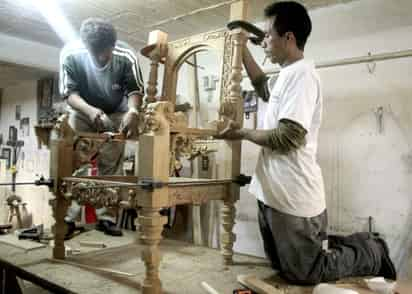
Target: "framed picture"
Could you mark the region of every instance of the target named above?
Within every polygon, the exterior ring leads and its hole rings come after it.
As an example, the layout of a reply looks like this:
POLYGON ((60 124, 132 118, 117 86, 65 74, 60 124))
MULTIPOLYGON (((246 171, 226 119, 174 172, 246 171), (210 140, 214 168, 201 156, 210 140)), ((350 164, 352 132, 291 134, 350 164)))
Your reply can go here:
POLYGON ((30 121, 29 117, 25 117, 20 120, 20 130, 23 137, 26 137, 30 135, 30 121))
POLYGON ((4 159, 6 159, 6 168, 9 169, 11 164, 11 149, 9 148, 2 148, 1 157, 4 159))
POLYGON ((9 126, 9 138, 8 140, 13 142, 17 141, 17 128, 14 126, 9 126))
MULTIPOLYGON (((53 108, 53 104, 58 97, 59 99, 58 88, 58 74, 50 77, 44 78, 38 81, 37 92, 37 107, 38 123, 48 122, 52 118, 53 108)), ((60 100, 62 101, 62 97, 60 100)))
POLYGON ((1 117, 1 113, 2 111, 1 112, 2 108, 2 104, 3 90, 4 89, 0 88, 0 119, 1 117))
POLYGON ((21 118, 21 105, 16 105, 15 115, 15 119, 18 120, 22 119, 21 118))

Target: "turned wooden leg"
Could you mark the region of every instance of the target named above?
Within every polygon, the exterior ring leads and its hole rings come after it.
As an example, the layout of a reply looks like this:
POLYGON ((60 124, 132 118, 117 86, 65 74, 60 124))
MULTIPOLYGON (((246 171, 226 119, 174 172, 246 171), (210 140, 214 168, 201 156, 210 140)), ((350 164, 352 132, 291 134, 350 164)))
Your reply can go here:
POLYGON ((144 246, 142 256, 146 269, 146 273, 142 289, 144 294, 161 294, 161 283, 159 275, 159 266, 161 258, 159 247, 159 243, 162 237, 161 234, 163 229, 163 225, 167 222, 167 218, 160 215, 158 208, 142 208, 139 215, 139 222, 141 230, 140 239, 144 246))
POLYGON ((69 203, 63 196, 64 195, 59 194, 56 198, 49 203, 53 206, 53 215, 55 219, 54 230, 54 239, 53 258, 60 259, 65 259, 65 248, 64 241, 65 235, 67 231, 67 227, 64 221, 67 211, 69 203))
POLYGON ((225 200, 221 209, 221 215, 223 232, 221 234, 221 250, 223 257, 223 261, 224 265, 228 266, 233 264, 233 245, 236 239, 236 235, 233 233, 233 229, 235 222, 235 218, 236 210, 234 201, 227 201, 225 200))

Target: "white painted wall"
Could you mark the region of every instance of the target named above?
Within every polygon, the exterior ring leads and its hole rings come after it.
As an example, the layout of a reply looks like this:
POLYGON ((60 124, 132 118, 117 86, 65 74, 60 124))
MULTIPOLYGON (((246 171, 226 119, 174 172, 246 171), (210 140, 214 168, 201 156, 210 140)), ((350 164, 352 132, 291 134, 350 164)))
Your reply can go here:
POLYGON ((32 41, 26 40, 0 33, 0 60, 21 65, 29 66, 50 71, 58 71, 59 65, 58 61, 59 59, 59 48, 54 47, 32 41))

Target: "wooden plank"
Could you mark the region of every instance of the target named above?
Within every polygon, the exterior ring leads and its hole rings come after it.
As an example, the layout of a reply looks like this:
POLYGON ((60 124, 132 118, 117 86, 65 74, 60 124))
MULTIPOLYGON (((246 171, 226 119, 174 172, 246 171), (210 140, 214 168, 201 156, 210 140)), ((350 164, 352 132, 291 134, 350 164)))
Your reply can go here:
MULTIPOLYGON (((84 179, 99 180, 109 181, 116 182, 137 183, 138 179, 138 177, 136 176, 124 176, 106 175, 103 175, 99 176, 86 176, 70 177, 71 180, 83 181, 84 179)), ((67 179, 69 178, 64 178, 67 179)))
POLYGON ((284 294, 284 291, 276 288, 266 283, 260 279, 253 275, 238 275, 237 278, 238 282, 244 286, 255 292, 259 294, 284 294))
MULTIPOLYGON (((189 97, 193 97, 194 100, 192 104, 193 110, 190 123, 190 127, 199 128, 200 104, 198 77, 197 58, 195 53, 186 60, 194 65, 188 68, 188 75, 189 97)), ((199 205, 191 205, 192 221, 192 229, 193 241, 195 245, 203 246, 204 242, 202 234, 201 217, 201 210, 199 205)), ((191 160, 191 176, 194 178, 199 178, 198 165, 198 160, 191 160)))
MULTIPOLYGON (((102 133, 82 132, 76 132, 76 136, 83 138, 87 138, 96 140, 100 140, 107 141, 105 140, 116 141, 126 141, 124 134, 120 133, 102 133)), ((139 140, 133 139, 128 139, 127 140, 133 141, 137 141, 139 140)))
POLYGON ((202 129, 190 128, 174 127, 172 126, 170 130, 171 133, 180 133, 190 135, 207 137, 211 137, 217 135, 218 135, 218 131, 214 129, 202 129))
POLYGON ((50 261, 55 263, 66 264, 72 266, 83 268, 108 274, 117 275, 117 276, 134 277, 138 275, 137 273, 135 274, 128 273, 111 269, 107 268, 98 267, 90 266, 84 264, 72 262, 70 262, 66 260, 52 259, 47 259, 50 261))
POLYGON ((81 246, 97 248, 106 248, 107 246, 106 244, 102 242, 90 241, 79 241, 79 245, 81 246))
POLYGON ((73 166, 73 154, 74 154, 72 137, 69 138, 52 140, 50 144, 50 177, 54 179, 54 186, 52 190, 55 197, 53 205, 53 216, 55 220, 54 229, 54 240, 53 257, 55 258, 64 259, 65 255, 64 239, 66 232, 66 225, 63 218, 67 215, 67 210, 70 204, 65 198, 61 186, 61 179, 72 175, 74 169, 73 166))
MULTIPOLYGON (((207 185, 209 186, 230 184, 234 182, 230 179, 204 179, 184 178, 170 177, 168 181, 162 183, 171 187, 194 186, 203 186, 207 185)), ((87 182, 110 186, 116 186, 128 188, 136 188, 141 190, 138 185, 138 181, 137 178, 132 181, 128 179, 123 179, 126 181, 118 180, 106 180, 98 179, 101 177, 96 177, 96 179, 91 177, 64 177, 63 180, 69 182, 78 183, 80 182, 87 183, 87 182)), ((105 177, 108 179, 111 177, 105 177)))
POLYGON ((249 0, 241 0, 232 4, 231 3, 230 15, 230 19, 231 21, 236 20, 247 20, 248 18, 248 13, 249 9, 248 8, 249 4, 249 0))
POLYGON ((170 205, 194 204, 197 205, 204 203, 211 200, 222 200, 229 189, 228 185, 209 185, 205 186, 195 186, 177 187, 169 186, 169 201, 170 205))
MULTIPOLYGON (((84 177, 85 178, 75 177, 64 177, 62 180, 69 182, 78 183, 95 183, 105 185, 110 185, 129 186, 133 186, 137 184, 137 181, 133 182, 127 180, 129 179, 123 179, 109 180, 101 179, 98 177, 93 178, 93 177, 88 178, 84 177)), ((106 178, 109 179, 111 178, 106 178)))
POLYGON ((210 294, 220 294, 220 292, 219 292, 207 283, 203 281, 202 280, 201 285, 206 292, 210 294))
POLYGON ((11 234, 7 234, 9 235, 0 236, 0 243, 2 243, 21 249, 25 250, 26 252, 32 250, 43 248, 47 246, 44 244, 28 240, 19 240, 17 236, 11 234))

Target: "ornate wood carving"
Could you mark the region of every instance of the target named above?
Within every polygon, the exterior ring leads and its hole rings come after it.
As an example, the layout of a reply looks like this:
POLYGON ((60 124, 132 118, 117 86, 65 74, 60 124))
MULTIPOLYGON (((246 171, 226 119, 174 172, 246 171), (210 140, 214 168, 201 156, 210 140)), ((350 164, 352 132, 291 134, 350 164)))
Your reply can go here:
POLYGON ((146 109, 147 105, 157 101, 156 97, 157 93, 158 74, 158 70, 159 64, 165 57, 167 53, 167 34, 163 32, 159 31, 152 31, 149 36, 149 45, 141 50, 141 53, 146 56, 151 60, 149 77, 147 89, 146 90, 147 94, 145 98, 144 97, 143 109, 146 109))
POLYGON ((140 239, 146 246, 142 254, 142 258, 146 267, 146 274, 143 283, 143 294, 161 294, 161 282, 159 276, 159 266, 161 258, 160 252, 158 246, 161 239, 161 234, 163 229, 163 225, 167 222, 166 217, 160 215, 158 208, 143 207, 140 211, 138 220, 140 225, 141 231, 140 239))
POLYGON ((97 183, 89 182, 81 182, 77 183, 72 183, 70 191, 66 192, 64 195, 67 200, 76 200, 80 205, 89 204, 97 208, 104 207, 119 207, 120 201, 128 201, 127 195, 123 195, 120 192, 120 188, 106 188, 102 185, 97 183))
POLYGON ((149 104, 145 112, 145 132, 153 135, 158 134, 159 135, 169 131, 170 122, 173 118, 174 112, 173 114, 174 107, 170 102, 160 101, 162 102, 157 102, 149 104))
POLYGON ((62 114, 57 120, 57 121, 54 126, 53 130, 57 137, 61 139, 69 140, 70 141, 74 140, 75 135, 75 131, 71 128, 68 122, 68 118, 69 118, 68 114, 62 114))
POLYGON ((236 240, 236 236, 233 232, 233 228, 235 223, 235 218, 236 212, 235 201, 231 200, 225 200, 221 209, 221 214, 223 231, 221 234, 221 247, 222 255, 224 259, 223 261, 225 265, 229 265, 233 264, 233 245, 236 240))
POLYGON ((231 33, 226 31, 225 34, 224 44, 223 59, 223 64, 221 84, 221 95, 222 99, 221 102, 223 102, 224 98, 229 96, 230 75, 232 63, 233 46, 232 35, 231 33))
POLYGON ((222 185, 206 185, 202 186, 182 187, 175 187, 171 186, 169 189, 169 201, 172 206, 177 205, 188 204, 192 204, 199 205, 211 200, 220 200, 224 199, 226 193, 227 194, 228 189, 227 185, 220 184, 222 185))
POLYGON ((230 49, 225 49, 225 53, 228 55, 230 50, 230 58, 225 56, 224 67, 226 67, 226 72, 230 72, 228 79, 223 81, 222 83, 224 94, 224 101, 222 101, 219 113, 220 120, 217 127, 220 130, 224 129, 231 120, 235 126, 241 128, 243 121, 243 100, 241 94, 241 88, 240 84, 242 80, 242 49, 245 45, 247 36, 246 33, 241 30, 237 30, 228 33, 227 42, 230 42, 230 49), (227 69, 230 68, 230 71, 227 69))

